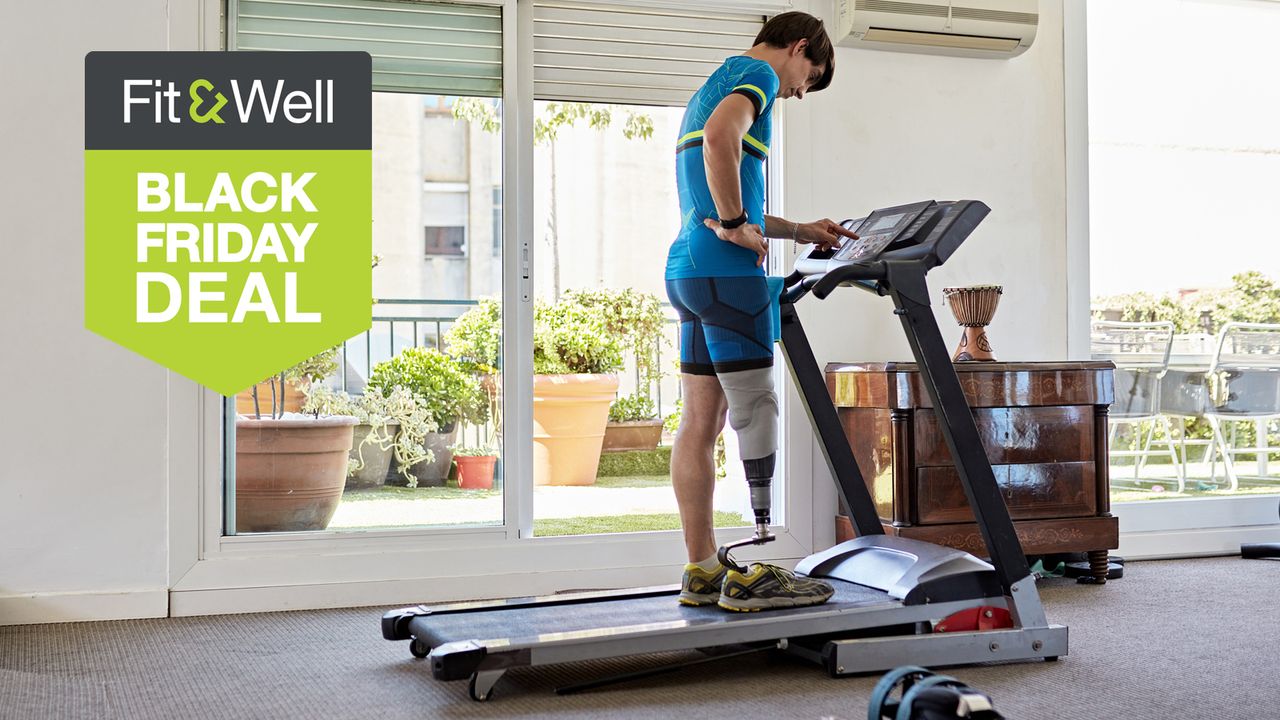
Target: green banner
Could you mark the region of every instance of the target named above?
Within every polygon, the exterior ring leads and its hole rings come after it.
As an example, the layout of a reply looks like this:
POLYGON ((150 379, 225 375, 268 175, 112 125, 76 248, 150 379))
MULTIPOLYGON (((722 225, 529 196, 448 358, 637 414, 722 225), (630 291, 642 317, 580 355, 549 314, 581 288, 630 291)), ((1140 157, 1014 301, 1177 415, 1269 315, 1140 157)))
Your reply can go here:
MULTIPOLYGON (((336 102, 333 79, 297 82, 298 67, 272 68, 280 54, 92 53, 87 58, 85 184, 86 327, 222 394, 229 396, 371 327, 371 161, 367 72, 353 105, 336 102), (194 67, 176 81, 146 81, 145 67, 178 54, 194 67), (190 92, 186 113, 165 106, 167 87, 198 89, 190 92), (364 115, 362 123, 325 127, 326 122, 342 116, 364 115), (300 89, 288 90, 283 79, 271 82, 273 68, 300 89), (218 94, 230 99, 220 110, 208 100, 218 94), (157 128, 137 135, 136 121, 157 128), (224 123, 200 121, 217 111, 224 123), (94 98, 110 107, 91 107, 94 98)), ((336 60, 352 59, 368 68, 368 55, 343 53, 336 60)), ((304 67, 314 75, 325 72, 322 64, 304 67)), ((315 53, 331 65, 335 54, 315 53)))

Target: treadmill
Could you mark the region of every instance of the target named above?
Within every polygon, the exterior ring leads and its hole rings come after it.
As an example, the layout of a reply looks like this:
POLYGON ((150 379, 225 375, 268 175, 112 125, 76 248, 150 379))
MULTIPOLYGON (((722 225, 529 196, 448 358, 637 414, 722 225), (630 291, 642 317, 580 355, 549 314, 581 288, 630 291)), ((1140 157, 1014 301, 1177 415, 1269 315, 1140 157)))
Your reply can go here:
POLYGON ((780 299, 781 347, 858 537, 802 559, 796 571, 831 582, 836 593, 823 605, 732 614, 715 606, 691 607, 677 603, 678 585, 411 607, 388 611, 381 620, 385 639, 410 641, 412 655, 428 659, 436 680, 469 680, 472 699, 488 700, 497 681, 508 669, 699 648, 710 657, 558 689, 567 692, 749 652, 783 650, 820 663, 833 677, 879 671, 906 664, 937 666, 997 661, 1055 660, 1068 652, 1068 629, 1047 623, 1037 589, 930 305, 925 274, 945 262, 990 211, 982 201, 920 202, 877 210, 862 218, 841 223, 861 236, 827 252, 808 245, 785 283, 780 299), (988 551, 989 562, 952 548, 885 534, 865 480, 856 463, 794 304, 809 296, 822 300, 844 285, 892 298, 988 551))

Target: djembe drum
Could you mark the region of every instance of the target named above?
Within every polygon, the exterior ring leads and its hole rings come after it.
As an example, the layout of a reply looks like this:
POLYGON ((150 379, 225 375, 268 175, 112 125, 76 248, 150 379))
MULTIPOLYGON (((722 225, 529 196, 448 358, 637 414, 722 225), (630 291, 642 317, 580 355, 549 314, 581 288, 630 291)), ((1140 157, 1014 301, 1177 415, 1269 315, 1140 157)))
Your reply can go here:
POLYGON ((997 285, 980 285, 971 287, 944 288, 943 292, 957 321, 965 330, 953 358, 954 362, 971 361, 996 361, 985 330, 990 323, 996 311, 1003 288, 997 285))

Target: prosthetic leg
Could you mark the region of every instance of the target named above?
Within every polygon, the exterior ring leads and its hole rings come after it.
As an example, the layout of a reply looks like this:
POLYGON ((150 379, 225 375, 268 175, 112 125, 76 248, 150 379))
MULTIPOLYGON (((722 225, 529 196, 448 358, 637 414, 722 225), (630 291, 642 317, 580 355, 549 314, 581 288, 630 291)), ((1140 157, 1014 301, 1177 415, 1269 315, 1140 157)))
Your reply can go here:
POLYGON ((729 552, 738 547, 764 544, 775 539, 769 529, 771 518, 771 483, 775 468, 777 438, 778 408, 773 386, 772 369, 767 367, 719 374, 719 378, 729 406, 729 424, 737 433, 747 479, 755 522, 755 531, 752 537, 729 543, 719 548, 717 553, 720 564, 744 573, 748 570, 734 561, 729 552))
POLYGON ((734 561, 730 555, 730 551, 736 548, 751 545, 760 545, 775 540, 769 529, 771 518, 771 483, 776 455, 772 453, 763 458, 744 460, 750 492, 750 497, 755 520, 755 532, 752 537, 725 544, 718 549, 717 556, 721 564, 742 573, 747 572, 747 568, 734 561))

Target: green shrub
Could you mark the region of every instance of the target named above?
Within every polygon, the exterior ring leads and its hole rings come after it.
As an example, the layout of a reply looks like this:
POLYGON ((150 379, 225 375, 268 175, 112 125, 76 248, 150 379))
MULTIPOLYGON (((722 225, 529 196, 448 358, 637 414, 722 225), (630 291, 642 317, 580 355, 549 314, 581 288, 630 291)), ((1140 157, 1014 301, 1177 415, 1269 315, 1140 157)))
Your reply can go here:
POLYGON ((658 359, 660 346, 671 344, 665 333, 666 322, 659 299, 653 294, 627 288, 621 289, 570 290, 565 293, 565 301, 577 303, 599 315, 606 331, 618 339, 622 351, 634 355, 643 384, 640 393, 648 397, 652 383, 660 381, 662 374, 658 359))
POLYGON ((486 373, 496 372, 501 350, 501 303, 494 299, 482 299, 477 306, 470 309, 456 320, 445 335, 446 349, 449 355, 464 363, 473 366, 477 372, 486 373))
POLYGON ((610 405, 609 416, 609 422, 628 422, 655 419, 657 415, 657 411, 651 398, 645 394, 637 393, 617 399, 610 405))
POLYGON ((1228 322, 1246 322, 1271 323, 1280 322, 1280 288, 1275 281, 1258 271, 1247 271, 1233 276, 1231 287, 1224 289, 1210 290, 1188 295, 1159 295, 1143 292, 1096 298, 1092 302, 1094 316, 1101 319, 1108 314, 1118 314, 1121 321, 1171 321, 1177 333, 1215 332, 1228 322))
POLYGON ((489 407, 487 396, 476 377, 468 372, 459 361, 433 348, 412 347, 403 351, 390 360, 377 364, 371 374, 366 391, 374 390, 388 397, 395 386, 404 387, 420 398, 433 422, 443 431, 448 432, 458 420, 479 424, 489 420, 489 407))
POLYGON ((535 305, 534 344, 534 374, 614 373, 622 369, 623 363, 620 341, 608 331, 602 315, 577 301, 572 294, 567 294, 562 300, 554 304, 538 301, 535 305))

